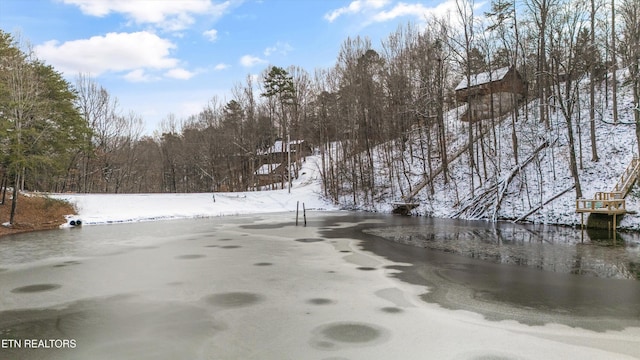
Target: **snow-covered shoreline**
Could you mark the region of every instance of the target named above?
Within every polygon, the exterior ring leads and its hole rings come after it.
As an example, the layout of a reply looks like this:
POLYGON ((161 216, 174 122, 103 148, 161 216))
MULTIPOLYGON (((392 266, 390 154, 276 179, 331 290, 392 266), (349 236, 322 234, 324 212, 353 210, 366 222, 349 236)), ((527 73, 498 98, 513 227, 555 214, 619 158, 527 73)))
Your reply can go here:
MULTIPOLYGON (((335 203, 323 196, 322 185, 318 168, 319 157, 310 156, 304 164, 299 178, 293 181, 291 190, 287 189, 260 191, 213 193, 152 193, 130 194, 85 194, 77 193, 47 194, 53 198, 67 201, 75 207, 77 214, 68 216, 69 220, 81 220, 83 225, 95 225, 196 218, 202 218, 284 212, 291 212, 307 210, 334 211, 345 209, 342 205, 335 203)), ((547 208, 544 222, 539 218, 533 218, 531 223, 543 223, 548 225, 569 226, 579 226, 579 216, 572 207, 573 202, 569 194, 547 208), (549 216, 550 211, 556 216, 549 216)), ((640 231, 640 214, 628 214, 621 222, 619 229, 630 231, 640 231)), ((450 219, 451 214, 446 212, 434 214, 430 214, 425 210, 430 204, 422 204, 415 213, 419 216, 432 216, 450 219)), ((372 208, 364 208, 360 210, 389 213, 393 210, 391 204, 381 203, 372 208)), ((628 208, 635 208, 640 205, 636 198, 627 199, 628 208)), ((70 226, 68 222, 61 227, 70 226)), ((595 188, 592 183, 589 188, 595 188)))
POLYGON ((75 206, 78 212, 73 218, 81 219, 83 224, 88 225, 179 219, 212 217, 295 211, 297 205, 302 212, 303 206, 308 210, 337 210, 337 207, 319 198, 307 193, 296 191, 292 191, 290 195, 286 190, 234 193, 153 194, 51 194, 54 198, 66 200, 75 206))
POLYGON ((104 194, 82 194, 76 193, 52 194, 48 196, 70 202, 76 209, 78 214, 69 219, 80 219, 84 225, 94 225, 118 223, 226 216, 281 212, 295 212, 297 207, 301 213, 303 208, 307 210, 339 210, 339 206, 323 198, 320 179, 317 169, 316 158, 310 157, 303 165, 300 177, 294 181, 291 190, 287 189, 265 191, 212 193, 104 194))

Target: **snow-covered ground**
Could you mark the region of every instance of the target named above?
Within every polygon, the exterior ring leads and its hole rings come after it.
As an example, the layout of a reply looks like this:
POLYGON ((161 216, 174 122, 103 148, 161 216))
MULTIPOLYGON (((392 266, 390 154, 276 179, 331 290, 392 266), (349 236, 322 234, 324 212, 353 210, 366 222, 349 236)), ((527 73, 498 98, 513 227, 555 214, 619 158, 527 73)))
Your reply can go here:
MULTIPOLYGON (((576 193, 569 166, 569 146, 567 124, 557 106, 552 108, 548 126, 540 122, 538 101, 534 99, 525 106, 520 107, 517 121, 512 122, 511 113, 495 121, 495 129, 487 130, 481 145, 476 141, 475 156, 476 168, 471 176, 467 147, 469 126, 459 118, 466 109, 464 104, 445 113, 449 169, 448 182, 441 173, 432 179, 433 191, 427 185, 408 200, 421 204, 413 214, 440 218, 489 219, 522 219, 534 223, 579 226, 581 219, 576 211, 576 193), (519 171, 515 170, 531 157, 531 161, 519 171), (511 137, 515 132, 518 140, 515 147, 511 137), (497 193, 501 193, 501 201, 497 200, 497 193), (517 163, 513 148, 517 149, 517 163), (538 156, 531 156, 539 148, 538 156), (496 183, 501 185, 496 192, 496 183)), ((597 192, 611 192, 638 150, 635 128, 632 88, 623 82, 630 74, 624 69, 619 71, 618 122, 614 124, 612 98, 602 83, 596 91, 595 127, 598 161, 592 161, 592 150, 590 138, 588 79, 583 80, 573 119, 573 131, 582 198, 591 200, 597 192)), ((339 200, 344 206, 380 212, 390 212, 393 201, 407 196, 421 184, 430 172, 439 168, 441 159, 435 154, 429 167, 425 162, 423 149, 429 141, 424 134, 424 129, 416 128, 409 136, 404 153, 392 155, 396 171, 403 171, 402 176, 389 176, 387 148, 399 148, 385 144, 373 149, 374 163, 378 173, 375 192, 376 203, 368 205, 362 197, 354 205, 350 194, 339 200)), ((640 230, 640 193, 633 189, 626 199, 626 208, 631 211, 619 223, 621 229, 640 230)))
POLYGON ((71 216, 70 220, 80 219, 84 225, 91 225, 192 218, 227 216, 261 213, 294 212, 298 209, 302 218, 303 207, 307 210, 337 210, 338 206, 323 198, 317 157, 311 156, 302 165, 299 178, 294 180, 291 189, 251 192, 217 193, 161 194, 52 194, 51 197, 68 201, 73 204, 78 212, 77 216, 71 216))
MULTIPOLYGON (((380 195, 374 204, 351 204, 351 195, 340 199, 341 205, 324 198, 318 156, 309 156, 290 190, 231 193, 159 194, 56 194, 52 197, 67 200, 76 206, 78 216, 71 219, 81 219, 85 225, 265 213, 296 211, 296 208, 336 210, 340 207, 390 213, 393 201, 398 199, 411 188, 423 180, 423 164, 410 155, 419 152, 417 139, 412 138, 404 156, 408 170, 406 180, 402 177, 390 184, 382 160, 378 161, 377 191, 380 195)), ((544 140, 552 144, 540 151, 539 156, 514 177, 504 191, 500 206, 495 210, 495 200, 487 200, 487 208, 480 218, 491 218, 492 213, 499 219, 518 219, 551 199, 556 198, 523 219, 536 223, 576 226, 580 224, 580 215, 575 212, 576 192, 570 189, 573 183, 569 168, 566 124, 559 112, 552 112, 549 129, 538 121, 536 101, 520 109, 519 121, 515 125, 519 140, 518 149, 520 161, 524 161, 544 140)), ((591 161, 591 145, 589 139, 589 112, 587 91, 580 99, 579 116, 575 122, 574 134, 582 149, 577 155, 580 166, 580 179, 584 198, 592 198, 596 192, 611 191, 637 151, 631 90, 629 86, 620 86, 619 91, 619 123, 613 125, 611 99, 601 88, 596 98, 599 107, 596 112, 597 149, 600 161, 591 161)), ((442 174, 433 180, 434 192, 430 193, 429 186, 423 188, 412 200, 421 203, 413 214, 446 218, 455 217, 464 206, 474 201, 474 197, 495 185, 493 179, 480 185, 480 180, 475 180, 476 189, 471 192, 467 153, 450 162, 448 182, 443 181, 442 174)), ((486 144, 488 154, 493 152, 494 159, 488 162, 489 172, 496 172, 498 181, 505 178, 516 167, 511 140, 512 125, 510 120, 504 120, 495 129, 497 150, 492 141, 486 144)), ((467 127, 458 119, 461 108, 450 111, 446 116, 450 151, 455 152, 465 147, 467 127)), ((632 190, 626 201, 627 209, 633 211, 621 220, 620 228, 640 230, 640 194, 632 190)), ((628 76, 626 70, 621 70, 618 79, 628 76)), ((463 213, 462 218, 477 218, 463 213)), ((383 151, 375 148, 374 153, 383 151)))

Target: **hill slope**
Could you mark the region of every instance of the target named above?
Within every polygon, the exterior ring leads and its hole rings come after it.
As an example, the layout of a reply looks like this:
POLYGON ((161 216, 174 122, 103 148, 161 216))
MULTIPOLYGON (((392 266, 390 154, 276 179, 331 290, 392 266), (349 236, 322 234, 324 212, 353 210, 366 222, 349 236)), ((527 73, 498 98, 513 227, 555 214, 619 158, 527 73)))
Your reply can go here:
MULTIPOLYGON (((472 181, 467 150, 468 126, 458 119, 465 107, 452 110, 446 114, 449 156, 461 155, 450 163, 448 182, 441 173, 432 180, 433 186, 425 186, 410 200, 420 203, 414 214, 438 217, 494 220, 515 219, 547 224, 580 225, 580 217, 575 211, 576 192, 569 168, 567 124, 559 111, 551 111, 550 128, 539 122, 538 101, 534 100, 520 108, 517 122, 512 126, 511 115, 496 120, 497 125, 484 131, 484 138, 475 145, 477 167, 473 171, 474 190, 470 185, 472 181), (515 160, 512 140, 513 129, 518 139, 518 164, 515 160)), ((597 191, 611 191, 634 155, 638 153, 633 122, 633 107, 630 87, 620 86, 618 95, 619 121, 617 125, 613 124, 611 98, 602 88, 596 95, 596 133, 599 162, 591 161, 591 146, 589 138, 589 99, 585 80, 574 119, 574 132, 580 179, 584 198, 591 198, 597 191)), ((420 153, 420 132, 415 131, 405 152, 397 155, 399 161, 405 161, 406 172, 391 183, 387 179, 387 169, 378 163, 380 176, 378 182, 384 189, 375 205, 363 208, 378 211, 391 211, 391 202, 408 194, 428 176, 424 175, 424 159, 417 159, 412 154, 420 153)), ((621 228, 640 229, 640 216, 628 214, 621 222, 621 228)), ((640 211, 640 195, 632 190, 627 199, 627 209, 640 211)), ((439 158, 432 163, 432 170, 437 169, 439 158)), ((382 158, 382 148, 378 152, 382 158)), ((626 76, 621 72, 619 78, 626 76)))

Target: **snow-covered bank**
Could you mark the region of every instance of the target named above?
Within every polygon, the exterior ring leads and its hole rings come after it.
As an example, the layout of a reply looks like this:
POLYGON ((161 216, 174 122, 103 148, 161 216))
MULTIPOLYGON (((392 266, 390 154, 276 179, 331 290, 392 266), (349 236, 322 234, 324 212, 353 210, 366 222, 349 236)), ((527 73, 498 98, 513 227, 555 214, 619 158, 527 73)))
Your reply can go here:
MULTIPOLYGON (((633 102, 632 89, 624 81, 629 75, 626 69, 619 71, 618 122, 614 123, 612 98, 606 91, 605 84, 600 84, 596 93, 596 113, 594 125, 595 144, 598 160, 593 159, 590 125, 589 84, 587 78, 580 83, 583 95, 577 97, 571 132, 575 140, 574 149, 570 147, 567 125, 564 115, 556 105, 552 106, 548 125, 540 121, 538 98, 519 108, 517 117, 513 118, 508 114, 493 121, 485 120, 475 123, 479 127, 474 134, 473 161, 468 150, 469 125, 460 119, 467 109, 465 104, 444 113, 448 159, 447 179, 442 170, 442 162, 433 140, 438 136, 434 127, 414 126, 400 147, 398 138, 373 148, 370 155, 376 172, 375 185, 369 197, 350 193, 340 197, 342 206, 389 213, 393 202, 403 198, 420 205, 413 214, 433 217, 490 220, 519 220, 542 224, 580 226, 581 216, 576 211, 576 185, 570 170, 570 153, 575 152, 582 199, 593 199, 596 193, 612 191, 634 156, 638 154, 634 114, 638 105, 633 102), (376 199, 373 205, 368 198, 376 199), (431 136, 426 135, 430 128, 431 136)), ((640 230, 640 191, 632 189, 626 200, 626 209, 630 211, 620 222, 619 227, 630 230, 640 230)), ((335 150, 337 159, 341 151, 337 145, 335 150)))
POLYGON ((309 157, 300 170, 300 177, 294 181, 291 189, 252 192, 218 193, 164 194, 52 194, 51 197, 65 200, 74 205, 78 213, 76 218, 81 219, 83 224, 88 225, 191 218, 227 216, 260 213, 289 212, 296 211, 297 206, 302 213, 303 207, 308 210, 337 210, 338 206, 323 198, 316 157, 309 157))
MULTIPOLYGON (((424 130, 415 129, 406 143, 406 151, 393 154, 397 172, 402 170, 402 176, 391 176, 384 144, 373 149, 375 176, 374 196, 367 198, 349 193, 339 195, 339 206, 324 198, 318 156, 308 157, 290 192, 286 189, 273 191, 231 193, 103 195, 75 194, 58 194, 52 196, 72 202, 84 224, 96 224, 201 217, 211 217, 258 213, 295 211, 298 203, 301 208, 335 210, 340 207, 379 212, 391 212, 393 202, 406 196, 421 205, 412 212, 417 215, 444 218, 458 217, 468 219, 519 219, 541 224, 579 226, 582 218, 576 212, 576 197, 575 184, 569 169, 567 125, 559 111, 554 106, 548 126, 539 122, 537 99, 529 104, 520 108, 517 122, 512 122, 508 117, 496 122, 495 129, 488 130, 482 142, 482 163, 470 175, 467 148, 468 126, 459 119, 464 108, 453 109, 446 114, 448 150, 458 155, 449 159, 447 181, 441 173, 429 181, 429 186, 420 187, 431 171, 436 172, 441 160, 435 157, 427 168, 421 154, 429 139, 422 138, 424 130), (513 143, 514 133, 518 141, 513 143)), ((611 100, 602 87, 596 95, 598 104, 595 132, 598 161, 592 161, 588 98, 581 97, 573 126, 577 144, 576 155, 583 198, 592 198, 598 192, 611 191, 638 149, 635 133, 634 106, 630 86, 621 86, 618 93, 619 121, 613 124, 611 100)), ((626 208, 631 211, 620 220, 620 228, 640 231, 640 191, 633 189, 626 199, 626 208)), ((629 75, 622 69, 618 78, 629 75)), ((327 151, 339 151, 337 145, 327 151)))

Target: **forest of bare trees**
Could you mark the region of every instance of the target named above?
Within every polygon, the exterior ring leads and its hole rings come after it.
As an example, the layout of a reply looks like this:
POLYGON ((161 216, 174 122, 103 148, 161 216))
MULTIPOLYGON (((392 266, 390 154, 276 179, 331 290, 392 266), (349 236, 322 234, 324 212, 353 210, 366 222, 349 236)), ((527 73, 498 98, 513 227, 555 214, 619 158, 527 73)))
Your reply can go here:
MULTIPOLYGON (((458 82, 475 74, 503 67, 515 67, 527 83, 526 100, 515 105, 533 107, 523 116, 533 116, 550 131, 558 125, 553 119, 565 122, 569 144, 566 165, 570 168, 577 197, 582 196, 578 169, 583 161, 598 161, 598 145, 594 128, 605 101, 593 95, 601 88, 616 108, 616 89, 621 82, 633 86, 636 137, 640 140, 640 0, 521 0, 493 0, 488 12, 478 13, 472 0, 456 0, 456 12, 446 19, 426 19, 425 27, 408 24, 397 29, 377 45, 362 37, 345 38, 332 68, 309 71, 296 66, 267 66, 258 77, 247 76, 230 89, 231 99, 212 98, 198 114, 179 119, 169 113, 154 136, 143 135, 144 119, 121 108, 117 99, 88 74, 79 74, 74 84, 59 84, 73 97, 65 100, 69 108, 45 107, 44 102, 56 99, 30 99, 30 88, 45 86, 61 76, 35 59, 9 34, 2 33, 0 75, 1 173, 4 182, 19 188, 39 191, 109 193, 235 191, 260 190, 256 177, 261 153, 277 140, 305 140, 320 156, 324 194, 337 202, 353 204, 372 203, 389 193, 389 184, 409 184, 393 196, 409 198, 415 192, 407 170, 419 167, 427 190, 433 192, 428 180, 441 175, 445 183, 449 181, 449 163, 457 157, 466 159, 466 179, 472 192, 498 180, 505 155, 513 166, 535 160, 521 150, 526 143, 538 146, 536 138, 515 131, 519 112, 478 122, 468 121, 455 125, 464 128, 465 139, 453 138, 444 114, 461 106, 452 92, 458 82), (495 126, 499 121, 510 124, 509 156, 505 154, 495 126), (67 133, 69 139, 58 143, 38 138, 53 126, 67 133), (590 119, 579 119, 577 106, 582 98, 589 98, 590 119), (589 158, 581 158, 583 143, 576 140, 576 130, 589 137, 589 158), (63 117, 55 114, 64 111, 83 121, 58 126, 63 117), (36 150, 23 147, 25 141, 44 145, 36 150), (628 69, 623 78, 618 78, 615 69, 628 69), (40 70, 52 72, 46 77, 33 75, 40 70), (590 85, 586 90, 579 85, 586 79, 590 85), (30 68, 24 73, 17 63, 30 68)), ((287 187, 284 181, 271 187, 287 187)))

